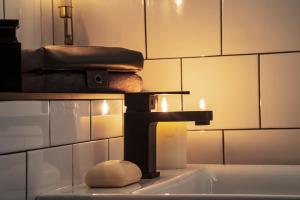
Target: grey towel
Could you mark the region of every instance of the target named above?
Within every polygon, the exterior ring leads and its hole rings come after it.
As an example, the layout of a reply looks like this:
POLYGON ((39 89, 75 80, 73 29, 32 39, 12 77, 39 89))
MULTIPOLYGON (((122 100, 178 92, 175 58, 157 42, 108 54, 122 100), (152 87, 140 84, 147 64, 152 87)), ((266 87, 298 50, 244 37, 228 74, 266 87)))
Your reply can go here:
POLYGON ((72 46, 46 46, 36 50, 26 50, 22 52, 22 71, 25 72, 36 70, 67 70, 90 69, 103 69, 108 71, 129 72, 134 72, 142 70, 144 61, 143 56, 140 52, 135 51, 122 48, 114 47, 73 46, 72 46))

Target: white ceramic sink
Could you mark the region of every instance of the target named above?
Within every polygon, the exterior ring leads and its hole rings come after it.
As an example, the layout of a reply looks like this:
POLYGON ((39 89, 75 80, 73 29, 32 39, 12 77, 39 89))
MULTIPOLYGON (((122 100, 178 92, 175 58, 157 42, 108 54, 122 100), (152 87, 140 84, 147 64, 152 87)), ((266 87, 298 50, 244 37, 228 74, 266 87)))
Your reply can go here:
POLYGON ((85 199, 89 200, 124 199, 139 199, 143 200, 154 199, 180 199, 184 200, 205 199, 225 199, 223 200, 235 199, 300 199, 300 166, 256 165, 190 165, 187 169, 181 170, 165 170, 161 171, 161 177, 153 180, 143 180, 140 184, 136 184, 120 189, 112 189, 108 190, 100 189, 81 189, 81 192, 73 188, 73 192, 64 192, 53 194, 47 194, 38 199, 56 200, 61 199, 70 199, 65 197, 72 197, 72 199, 85 199))

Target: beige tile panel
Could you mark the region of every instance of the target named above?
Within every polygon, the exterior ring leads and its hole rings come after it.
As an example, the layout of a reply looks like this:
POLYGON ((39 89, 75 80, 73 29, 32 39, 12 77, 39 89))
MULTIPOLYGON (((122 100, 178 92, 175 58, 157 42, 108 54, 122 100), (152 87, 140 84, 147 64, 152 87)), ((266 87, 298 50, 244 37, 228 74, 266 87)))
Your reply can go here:
POLYGON ((256 130, 234 131, 225 131, 225 162, 228 164, 300 164, 300 155, 299 151, 300 141, 300 129, 294 130, 256 130))
POLYGON ((215 55, 220 54, 220 0, 183 0, 179 1, 171 0, 147 0, 147 32, 148 58, 155 58, 186 57, 205 55, 215 55))
POLYGON ((258 52, 274 52, 283 51, 300 50, 300 14, 299 9, 300 5, 300 1, 296 0, 245 0, 241 2, 240 0, 223 0, 223 53, 226 54, 249 53, 258 52))
POLYGON ((0 19, 3 19, 4 17, 4 13, 3 10, 4 12, 3 7, 3 0, 0 0, 0 19))
POLYGON ((187 137, 187 162, 190 164, 218 164, 223 163, 222 148, 222 132, 220 131, 189 131, 187 137))
POLYGON ((52 13, 52 0, 41 0, 41 21, 42 41, 42 45, 49 45, 53 44, 53 23, 52 25, 53 20, 52 13))
MULTIPOLYGON (((146 60, 144 68, 139 74, 143 80, 143 91, 181 91, 181 72, 180 59, 163 59, 161 60, 146 60)), ((164 97, 166 98, 169 106, 169 111, 181 110, 181 95, 168 95, 164 97)), ((161 111, 161 101, 164 96, 160 95, 158 101, 158 111, 161 111)))
POLYGON ((32 49, 40 47, 42 43, 41 34, 41 9, 40 0, 6 0, 5 3, 5 9, 6 19, 19 19, 20 27, 17 32, 17 36, 18 40, 22 43, 22 49, 32 49))
POLYGON ((226 57, 196 58, 190 59, 183 59, 183 90, 187 90, 191 91, 191 95, 184 95, 183 102, 184 110, 200 110, 199 105, 199 101, 202 97, 206 102, 206 110, 213 110, 213 120, 211 125, 199 127, 191 126, 188 128, 197 129, 206 129, 247 128, 257 128, 259 125, 259 116, 258 112, 259 108, 258 97, 258 75, 257 56, 228 56, 226 57))
POLYGON ((80 45, 114 46, 118 46, 140 51, 145 53, 144 13, 143 0, 87 0, 73 0, 74 12, 74 27, 75 45, 80 45))
POLYGON ((123 160, 124 158, 124 138, 122 137, 118 138, 115 138, 109 139, 109 160, 123 160))
POLYGON ((267 55, 262 55, 260 64, 261 66, 261 105, 262 127, 300 127, 300 92, 300 53, 289 53, 285 54, 267 55))

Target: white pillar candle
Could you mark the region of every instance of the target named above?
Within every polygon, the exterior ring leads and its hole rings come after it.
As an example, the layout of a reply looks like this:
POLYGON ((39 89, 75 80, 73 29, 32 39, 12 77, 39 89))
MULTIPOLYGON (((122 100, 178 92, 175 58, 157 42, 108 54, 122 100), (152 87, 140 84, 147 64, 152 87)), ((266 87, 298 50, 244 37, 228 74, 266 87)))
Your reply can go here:
POLYGON ((186 122, 161 122, 157 124, 156 131, 157 136, 156 140, 157 148, 156 146, 157 154, 157 169, 177 169, 186 167, 187 156, 186 143, 187 145, 186 122))

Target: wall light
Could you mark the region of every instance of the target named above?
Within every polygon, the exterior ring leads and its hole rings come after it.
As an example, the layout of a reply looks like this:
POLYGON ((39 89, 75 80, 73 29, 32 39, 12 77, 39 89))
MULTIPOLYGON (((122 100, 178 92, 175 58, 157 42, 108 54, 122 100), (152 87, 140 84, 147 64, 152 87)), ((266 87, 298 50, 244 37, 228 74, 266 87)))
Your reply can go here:
POLYGON ((65 45, 73 45, 73 25, 72 8, 72 0, 61 0, 60 3, 59 10, 60 18, 63 18, 64 20, 64 41, 65 45))

